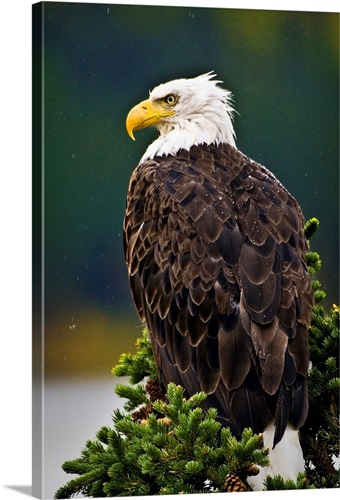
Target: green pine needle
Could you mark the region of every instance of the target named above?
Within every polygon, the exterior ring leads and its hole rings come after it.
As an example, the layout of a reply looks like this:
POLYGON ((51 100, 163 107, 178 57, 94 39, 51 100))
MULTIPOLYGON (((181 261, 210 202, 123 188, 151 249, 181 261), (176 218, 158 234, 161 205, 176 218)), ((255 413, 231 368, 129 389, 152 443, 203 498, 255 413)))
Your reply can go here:
POLYGON ((307 240, 310 240, 311 238, 315 233, 319 227, 320 224, 318 219, 314 217, 306 221, 304 228, 304 230, 305 236, 307 240))
POLYGON ((268 476, 264 483, 266 490, 281 490, 304 489, 314 489, 314 486, 308 483, 308 479, 306 477, 305 473, 300 473, 297 477, 296 481, 290 480, 285 480, 279 475, 272 477, 268 476))

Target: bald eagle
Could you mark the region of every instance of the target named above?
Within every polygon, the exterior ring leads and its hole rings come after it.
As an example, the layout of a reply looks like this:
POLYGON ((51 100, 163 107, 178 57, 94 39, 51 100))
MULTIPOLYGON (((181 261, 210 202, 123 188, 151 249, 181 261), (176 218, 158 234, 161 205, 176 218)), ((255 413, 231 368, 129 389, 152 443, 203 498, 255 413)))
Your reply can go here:
POLYGON ((271 468, 264 473, 279 474, 286 478, 294 478, 305 467, 297 431, 305 422, 308 410, 306 377, 309 363, 308 334, 313 298, 305 257, 307 246, 303 230, 303 215, 297 202, 271 172, 239 151, 235 145, 232 97, 212 72, 190 79, 178 79, 158 86, 150 93, 149 98, 131 109, 126 120, 127 133, 134 139, 134 131, 153 125, 160 135, 147 149, 130 180, 124 224, 124 247, 132 297, 140 319, 147 324, 161 385, 165 388, 170 381, 183 385, 188 396, 201 390, 207 393, 205 408, 217 408, 219 421, 239 437, 245 427, 251 427, 256 433, 264 431, 264 444, 270 448, 271 468))

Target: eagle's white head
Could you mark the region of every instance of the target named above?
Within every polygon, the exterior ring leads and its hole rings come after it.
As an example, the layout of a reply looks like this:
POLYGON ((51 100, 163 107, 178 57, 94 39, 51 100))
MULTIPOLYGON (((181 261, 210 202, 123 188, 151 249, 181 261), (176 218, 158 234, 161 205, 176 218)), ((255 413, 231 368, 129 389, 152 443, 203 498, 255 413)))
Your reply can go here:
POLYGON ((189 150, 193 145, 206 144, 218 144, 226 142, 235 147, 235 134, 232 123, 233 113, 233 108, 231 104, 232 93, 218 86, 221 82, 213 79, 216 75, 210 72, 191 79, 177 79, 155 87, 151 92, 149 98, 136 106, 129 112, 126 122, 127 131, 132 139, 134 139, 133 132, 152 125, 158 129, 160 135, 148 148, 141 160, 142 162, 157 155, 174 155, 181 149, 189 150))

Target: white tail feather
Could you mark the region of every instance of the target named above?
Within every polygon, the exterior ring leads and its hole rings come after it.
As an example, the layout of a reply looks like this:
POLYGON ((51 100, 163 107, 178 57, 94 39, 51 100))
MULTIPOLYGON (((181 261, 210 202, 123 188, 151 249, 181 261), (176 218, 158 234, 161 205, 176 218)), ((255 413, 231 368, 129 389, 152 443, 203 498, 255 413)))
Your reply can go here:
POLYGON ((270 422, 263 433, 264 447, 269 448, 269 457, 270 465, 267 467, 260 467, 260 472, 257 476, 251 477, 247 479, 249 485, 255 490, 262 490, 264 481, 269 474, 272 477, 276 475, 280 475, 285 479, 291 479, 295 481, 298 474, 304 471, 304 460, 299 438, 299 432, 288 424, 282 440, 272 450, 275 428, 273 422, 270 422))

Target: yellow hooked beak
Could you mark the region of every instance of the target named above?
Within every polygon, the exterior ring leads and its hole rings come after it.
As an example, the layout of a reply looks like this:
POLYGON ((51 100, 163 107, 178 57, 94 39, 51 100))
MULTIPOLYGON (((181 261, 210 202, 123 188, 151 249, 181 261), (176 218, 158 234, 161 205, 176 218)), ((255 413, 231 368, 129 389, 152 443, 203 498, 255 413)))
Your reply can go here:
POLYGON ((126 121, 126 128, 129 135, 134 141, 135 139, 133 132, 136 130, 140 130, 147 127, 161 122, 164 117, 171 116, 175 114, 174 110, 167 109, 161 102, 152 102, 148 99, 138 104, 129 111, 126 121))

